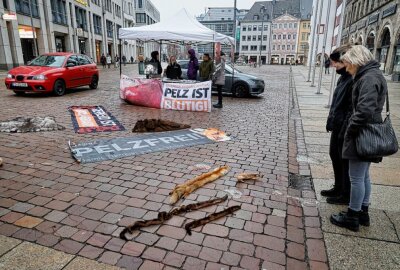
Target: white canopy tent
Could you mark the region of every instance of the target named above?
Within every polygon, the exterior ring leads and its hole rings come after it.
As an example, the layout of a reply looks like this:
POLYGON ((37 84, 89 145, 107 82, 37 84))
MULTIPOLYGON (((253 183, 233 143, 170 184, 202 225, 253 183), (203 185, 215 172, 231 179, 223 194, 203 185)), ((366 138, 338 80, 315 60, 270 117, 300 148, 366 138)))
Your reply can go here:
POLYGON ((234 38, 221 34, 210 29, 203 25, 190 15, 186 9, 182 9, 177 14, 165 21, 149 25, 139 27, 121 28, 119 31, 119 39, 137 40, 146 41, 185 41, 199 43, 203 43, 220 42, 224 44, 234 46, 234 38))

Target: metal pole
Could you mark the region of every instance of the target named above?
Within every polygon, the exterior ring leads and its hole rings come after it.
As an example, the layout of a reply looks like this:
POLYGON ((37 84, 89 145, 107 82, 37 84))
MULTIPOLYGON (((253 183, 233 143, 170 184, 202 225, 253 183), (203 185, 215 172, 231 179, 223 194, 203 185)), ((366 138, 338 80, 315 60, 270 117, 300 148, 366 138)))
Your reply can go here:
MULTIPOLYGON (((234 32, 235 32, 234 37, 234 56, 236 52, 236 33, 237 23, 236 18, 237 20, 236 14, 237 0, 234 0, 234 32)), ((233 64, 232 78, 231 92, 233 92, 232 90, 233 90, 235 79, 235 62, 233 58, 232 66, 233 64)))
POLYGON ((307 82, 310 82, 311 74, 311 70, 312 66, 314 45, 315 35, 316 29, 318 25, 316 23, 316 17, 318 13, 318 10, 319 2, 320 1, 316 0, 317 4, 316 5, 315 11, 313 15, 314 21, 314 25, 313 33, 311 37, 312 43, 311 47, 309 67, 308 76, 307 82))
MULTIPOLYGON (((316 46, 314 54, 313 72, 312 79, 311 87, 315 87, 315 77, 316 61, 318 53, 319 41, 319 30, 316 39, 316 46)), ((318 22, 317 26, 319 27, 321 23, 323 7, 323 1, 320 6, 319 22, 318 22)), ((328 8, 328 13, 329 11, 329 6, 328 8)), ((322 64, 321 62, 320 65, 322 64)))
POLYGON ((122 43, 122 39, 119 39, 119 62, 120 74, 120 78, 122 74, 122 70, 121 55, 122 43))
POLYGON ((276 2, 272 2, 271 17, 271 22, 269 26, 269 36, 268 41, 269 39, 268 46, 269 60, 269 64, 273 63, 272 62, 272 54, 271 56, 272 52, 272 47, 271 49, 272 45, 271 43, 272 41, 272 30, 273 24, 274 8, 274 3, 276 2))
POLYGON ((259 52, 259 68, 261 65, 261 61, 262 45, 263 33, 264 21, 264 17, 263 15, 263 19, 261 27, 262 28, 261 31, 260 47, 259 52))
POLYGON ((325 62, 325 54, 327 35, 329 22, 330 20, 330 12, 331 0, 329 0, 328 3, 327 16, 326 23, 324 29, 324 37, 322 50, 320 60, 320 71, 318 84, 318 88, 316 94, 321 94, 322 75, 324 66, 322 62, 322 58, 325 62))
POLYGON ((33 23, 32 9, 32 5, 31 0, 29 0, 29 7, 30 15, 31 27, 33 36, 33 40, 36 53, 36 57, 37 56, 39 55, 39 51, 36 40, 36 33, 33 23))
MULTIPOLYGON (((341 42, 342 33, 342 29, 344 20, 343 12, 344 14, 346 4, 346 0, 344 0, 342 3, 341 16, 338 32, 336 43, 336 46, 339 47, 341 42)), ((334 90, 336 86, 337 81, 336 80, 336 72, 332 72, 332 77, 330 91, 328 103, 326 107, 328 108, 331 106, 333 95, 334 90)))

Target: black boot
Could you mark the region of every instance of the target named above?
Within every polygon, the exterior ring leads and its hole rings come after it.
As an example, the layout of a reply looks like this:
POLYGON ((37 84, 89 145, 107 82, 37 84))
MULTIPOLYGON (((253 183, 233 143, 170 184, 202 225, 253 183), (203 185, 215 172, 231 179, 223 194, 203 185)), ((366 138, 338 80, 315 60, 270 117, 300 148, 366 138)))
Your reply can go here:
POLYGON ((359 217, 359 221, 360 225, 365 226, 370 226, 370 219, 368 211, 368 208, 370 207, 366 206, 362 206, 362 210, 359 217))
POLYGON ((332 214, 330 218, 331 223, 340 227, 343 227, 355 232, 359 231, 359 227, 360 223, 359 222, 359 218, 361 211, 354 211, 351 209, 349 207, 347 212, 342 212, 338 214, 332 214))
POLYGON ((212 107, 217 108, 222 108, 222 106, 223 108, 222 103, 217 103, 212 105, 214 106, 212 107))
POLYGON ((335 185, 334 187, 328 190, 323 190, 321 191, 321 195, 327 197, 334 197, 339 196, 340 191, 336 187, 335 185))
POLYGON ((339 196, 337 197, 328 197, 326 200, 326 202, 330 204, 343 205, 348 205, 350 201, 351 200, 347 197, 343 196, 339 196))

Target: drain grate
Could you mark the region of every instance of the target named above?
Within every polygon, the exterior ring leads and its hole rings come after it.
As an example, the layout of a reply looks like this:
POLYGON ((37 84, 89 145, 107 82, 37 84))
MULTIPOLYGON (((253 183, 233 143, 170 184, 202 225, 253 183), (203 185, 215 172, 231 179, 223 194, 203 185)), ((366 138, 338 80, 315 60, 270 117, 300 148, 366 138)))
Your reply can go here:
POLYGON ((290 173, 289 176, 289 187, 299 190, 313 190, 312 182, 311 180, 311 176, 306 176, 290 173))

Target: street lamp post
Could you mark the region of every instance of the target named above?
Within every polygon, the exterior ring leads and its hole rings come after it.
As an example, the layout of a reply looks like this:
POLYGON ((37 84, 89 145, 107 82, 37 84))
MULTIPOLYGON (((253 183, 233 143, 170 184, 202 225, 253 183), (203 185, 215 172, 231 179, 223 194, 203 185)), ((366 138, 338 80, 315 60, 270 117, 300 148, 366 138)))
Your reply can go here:
POLYGON ((265 6, 261 4, 262 8, 261 7, 262 11, 262 17, 261 34, 260 42, 259 55, 259 67, 261 67, 261 62, 262 46, 263 35, 264 25, 265 11, 266 7, 265 6))
POLYGON ((261 27, 261 34, 260 43, 259 58, 259 67, 261 66, 261 62, 262 62, 261 58, 262 48, 263 32, 264 24, 264 17, 263 15, 263 19, 261 27))

